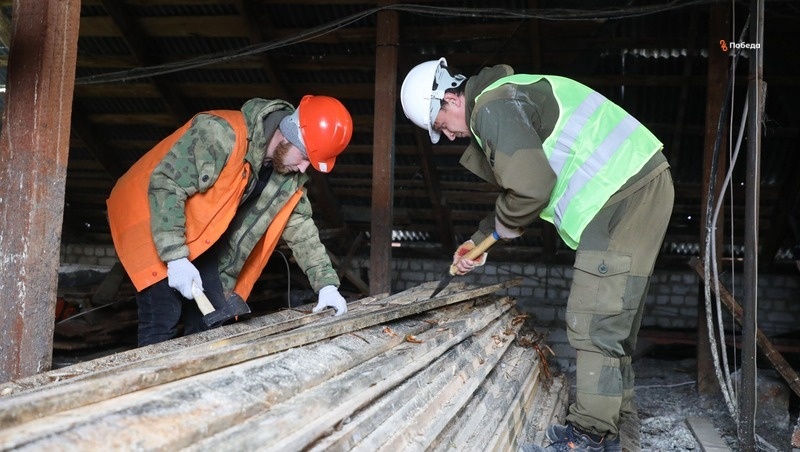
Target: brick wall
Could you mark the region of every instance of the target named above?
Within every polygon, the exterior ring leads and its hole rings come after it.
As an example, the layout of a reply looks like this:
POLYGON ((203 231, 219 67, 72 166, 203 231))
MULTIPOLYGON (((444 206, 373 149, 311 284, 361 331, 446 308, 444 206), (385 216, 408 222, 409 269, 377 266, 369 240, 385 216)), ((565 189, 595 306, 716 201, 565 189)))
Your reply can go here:
MULTIPOLYGON (((489 261, 485 266, 463 277, 462 281, 477 284, 492 284, 511 278, 520 276, 524 277, 522 284, 508 289, 500 294, 516 297, 519 309, 531 315, 537 328, 548 331, 548 344, 556 353, 555 361, 563 370, 573 370, 575 355, 566 338, 564 313, 573 271, 569 266, 524 265, 517 263, 501 263, 489 261)), ((703 296, 699 276, 687 266, 685 271, 656 271, 652 279, 642 323, 642 328, 685 329, 694 330, 697 326, 697 296, 703 296)), ((800 316, 800 272, 796 275, 760 275, 758 294, 758 327, 769 337, 796 331, 800 316)), ((398 292, 428 281, 438 281, 450 262, 431 260, 409 260, 395 259, 392 264, 393 292, 398 292)), ((743 291, 743 273, 732 278, 729 272, 721 276, 721 282, 741 302, 743 291)), ((730 331, 732 320, 723 307, 725 328, 730 331)), ((363 261, 358 264, 368 268, 368 262, 363 261)))
POLYGON ((107 267, 110 269, 118 260, 113 245, 98 245, 76 244, 62 244, 60 254, 62 264, 81 264, 91 266, 107 267))

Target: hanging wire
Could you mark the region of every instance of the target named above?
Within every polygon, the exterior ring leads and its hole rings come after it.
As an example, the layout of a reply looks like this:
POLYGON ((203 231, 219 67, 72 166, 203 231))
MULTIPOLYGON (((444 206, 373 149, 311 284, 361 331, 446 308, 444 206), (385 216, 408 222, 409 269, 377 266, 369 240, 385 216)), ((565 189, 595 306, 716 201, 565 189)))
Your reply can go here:
MULTIPOLYGON (((714 300, 718 315, 721 316, 721 306, 718 282, 719 275, 715 258, 713 233, 716 229, 716 215, 712 206, 720 203, 721 199, 714 203, 715 183, 715 176, 724 120, 733 100, 733 85, 735 78, 735 70, 740 51, 732 49, 735 53, 731 67, 729 81, 726 87, 725 99, 717 126, 717 134, 712 155, 706 210, 706 231, 704 259, 704 292, 707 328, 712 357, 714 364, 715 372, 723 396, 731 416, 738 421, 738 409, 736 403, 735 391, 730 379, 727 357, 723 352, 723 357, 725 373, 723 374, 720 360, 718 347, 724 351, 725 338, 724 323, 718 317, 719 332, 722 345, 718 346, 714 332, 711 287, 709 283, 712 279, 712 267, 714 268, 713 277, 717 296, 714 300)), ((740 42, 744 38, 749 22, 749 15, 740 37, 740 42)), ((732 174, 733 166, 730 164, 728 175, 732 174)), ((724 184, 720 192, 724 194, 724 184)), ((725 181, 731 180, 727 175, 725 181)))
MULTIPOLYGON (((734 190, 733 183, 728 180, 729 196, 730 196, 729 211, 729 229, 731 232, 729 237, 731 253, 731 264, 730 268, 731 276, 731 293, 732 297, 736 298, 736 280, 737 276, 735 264, 734 215, 733 216, 734 202, 734 190)), ((736 30, 736 15, 735 0, 732 0, 731 9, 732 13, 731 28, 731 36, 735 36, 736 30)), ((735 87, 736 69, 740 50, 735 50, 734 55, 735 57, 732 62, 732 72, 734 85, 735 87)), ((729 134, 728 143, 732 143, 733 135, 733 123, 734 119, 733 112, 731 112, 729 127, 729 134)), ((737 143, 736 149, 733 153, 731 147, 729 147, 729 156, 730 168, 735 167, 735 159, 731 159, 731 155, 737 155, 739 148, 737 143)), ((732 314, 731 319, 731 331, 736 331, 736 325, 735 318, 732 314)), ((716 280, 716 286, 719 287, 719 271, 715 267, 714 272, 716 280)), ((731 91, 731 104, 735 106, 735 91, 731 91)), ((716 303, 718 313, 721 309, 720 304, 720 297, 718 294, 716 303)), ((749 23, 749 14, 746 20, 745 25, 742 30, 742 37, 749 23)), ((734 369, 738 369, 737 356, 738 355, 734 354, 734 369)), ((739 388, 734 381, 734 393, 739 393, 739 388)), ((744 127, 744 124, 740 124, 740 138, 744 127)), ((744 110, 746 111, 749 106, 746 98, 744 110)), ((734 347, 736 347, 736 335, 733 335, 734 347)), ((737 431, 739 430, 738 417, 736 417, 737 431)), ((730 369, 726 363, 726 369, 730 369)), ((717 320, 720 324, 722 320, 717 320)), ((730 386, 730 378, 728 381, 730 386)))
POLYGON ((390 10, 430 16, 506 19, 571 20, 606 20, 630 18, 659 13, 697 5, 712 3, 716 0, 675 0, 667 3, 645 6, 597 9, 595 10, 559 9, 509 10, 498 8, 481 8, 437 7, 421 5, 399 4, 371 8, 319 26, 304 30, 296 35, 287 38, 260 43, 234 50, 199 56, 195 58, 153 66, 143 67, 76 78, 75 85, 82 85, 128 81, 172 73, 228 61, 315 39, 329 34, 381 11, 390 10))
MULTIPOLYGON (((748 110, 748 101, 746 98, 745 101, 736 145, 734 149, 730 164, 723 183, 721 193, 730 186, 732 192, 732 185, 730 181, 732 177, 732 173, 739 153, 743 136, 748 110)), ((714 291, 717 295, 715 299, 716 303, 717 324, 719 329, 719 336, 724 339, 725 335, 724 323, 722 317, 722 308, 720 298, 720 293, 719 272, 716 259, 712 259, 711 262, 713 275, 714 291)), ((712 224, 716 227, 719 213, 723 204, 723 198, 721 195, 716 204, 712 224)), ((731 380, 730 372, 724 372, 726 387, 733 395, 739 390, 733 389, 734 385, 731 380)), ((723 352, 723 369, 730 369, 727 359, 727 354, 723 352)), ((711 251, 712 255, 716 255, 716 244, 712 242, 711 247, 711 251)), ((731 411, 731 415, 735 415, 735 411, 731 411)), ((732 194, 731 192, 731 204, 733 203, 732 194)), ((733 367, 736 368, 736 363, 733 367)))
POLYGON ((287 309, 292 309, 291 296, 291 271, 290 266, 288 260, 284 254, 284 253, 277 249, 274 250, 283 258, 285 263, 287 272, 287 291, 286 295, 287 299, 287 309))
MULTIPOLYGON (((734 198, 732 176, 741 146, 741 142, 746 125, 746 121, 749 104, 746 97, 739 129, 739 133, 735 148, 728 147, 729 162, 728 169, 720 193, 724 193, 726 186, 729 190, 730 208, 729 212, 731 249, 734 250, 734 237, 733 210, 734 198)), ((720 337, 725 339, 725 331, 722 316, 722 306, 721 302, 718 263, 716 259, 712 261, 716 298, 717 323, 720 337)), ((732 65, 731 85, 735 86, 736 80, 738 57, 742 50, 735 50, 732 65)), ((731 380, 731 371, 725 372, 727 386, 732 394, 738 394, 737 382, 731 380)), ((723 196, 719 197, 712 222, 716 226, 719 213, 723 204, 723 196)), ((731 291, 735 298, 735 290, 736 272, 735 265, 731 265, 731 291)), ((734 121, 733 110, 730 114, 728 143, 732 143, 734 121)), ((749 25, 749 17, 748 15, 740 37, 741 42, 749 25)), ((727 353, 723 353, 723 361, 724 369, 729 370, 731 368, 727 360, 727 353)), ((731 105, 735 105, 736 93, 732 89, 731 94, 731 105)), ((735 316, 731 315, 731 331, 735 331, 735 316)), ((712 242, 713 255, 716 255, 716 242, 712 242)), ((738 369, 735 353, 733 369, 738 369)), ((735 412, 730 413, 738 423, 738 416, 735 416, 735 412)), ((733 334, 734 349, 736 345, 736 336, 733 334)), ((731 26, 735 28, 735 16, 731 26)), ((732 253, 732 263, 734 256, 732 253)))

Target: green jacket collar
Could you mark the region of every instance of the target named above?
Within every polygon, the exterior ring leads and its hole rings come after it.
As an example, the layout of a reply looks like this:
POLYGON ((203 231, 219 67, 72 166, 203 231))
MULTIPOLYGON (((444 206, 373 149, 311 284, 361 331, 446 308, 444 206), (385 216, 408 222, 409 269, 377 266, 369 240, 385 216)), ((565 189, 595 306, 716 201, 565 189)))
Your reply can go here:
MULTIPOLYGON (((472 118, 472 114, 474 110, 476 97, 487 87, 500 78, 505 77, 514 73, 513 69, 507 65, 499 65, 482 69, 477 75, 469 78, 465 87, 465 115, 469 126, 471 126, 472 118)), ((476 140, 472 138, 469 145, 465 150, 460 160, 461 165, 484 180, 494 185, 499 186, 492 169, 482 149, 476 140)))

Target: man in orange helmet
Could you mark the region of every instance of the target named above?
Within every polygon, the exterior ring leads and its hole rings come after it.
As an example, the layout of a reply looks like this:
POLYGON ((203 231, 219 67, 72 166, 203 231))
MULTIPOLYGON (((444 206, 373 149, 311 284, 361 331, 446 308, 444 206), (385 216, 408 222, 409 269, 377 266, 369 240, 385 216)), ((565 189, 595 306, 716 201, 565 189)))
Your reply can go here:
POLYGON ((138 346, 164 341, 178 336, 178 325, 182 323, 184 335, 209 328, 193 299, 203 291, 217 311, 230 304, 243 305, 279 239, 284 239, 319 297, 314 313, 331 306, 339 316, 347 311, 346 301, 338 292, 339 281, 312 219, 312 210, 303 187, 310 177, 305 173, 309 166, 327 174, 352 137, 352 118, 340 101, 326 96, 304 96, 297 108, 282 100, 251 99, 239 110, 217 110, 200 113, 144 155, 116 184, 107 203, 112 236, 118 256, 136 289, 139 315, 138 346))

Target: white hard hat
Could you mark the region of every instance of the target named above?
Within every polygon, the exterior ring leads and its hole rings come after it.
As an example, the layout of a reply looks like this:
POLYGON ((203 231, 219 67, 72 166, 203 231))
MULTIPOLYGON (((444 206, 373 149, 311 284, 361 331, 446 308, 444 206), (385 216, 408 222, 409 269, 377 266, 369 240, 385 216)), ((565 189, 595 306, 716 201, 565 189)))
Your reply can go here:
POLYGON ((458 87, 467 78, 462 75, 451 76, 447 70, 447 62, 445 58, 427 61, 419 64, 410 70, 403 82, 400 95, 402 107, 407 118, 423 129, 427 129, 432 143, 438 143, 440 136, 440 132, 433 129, 433 124, 441 106, 441 101, 444 97, 446 89, 458 87))

